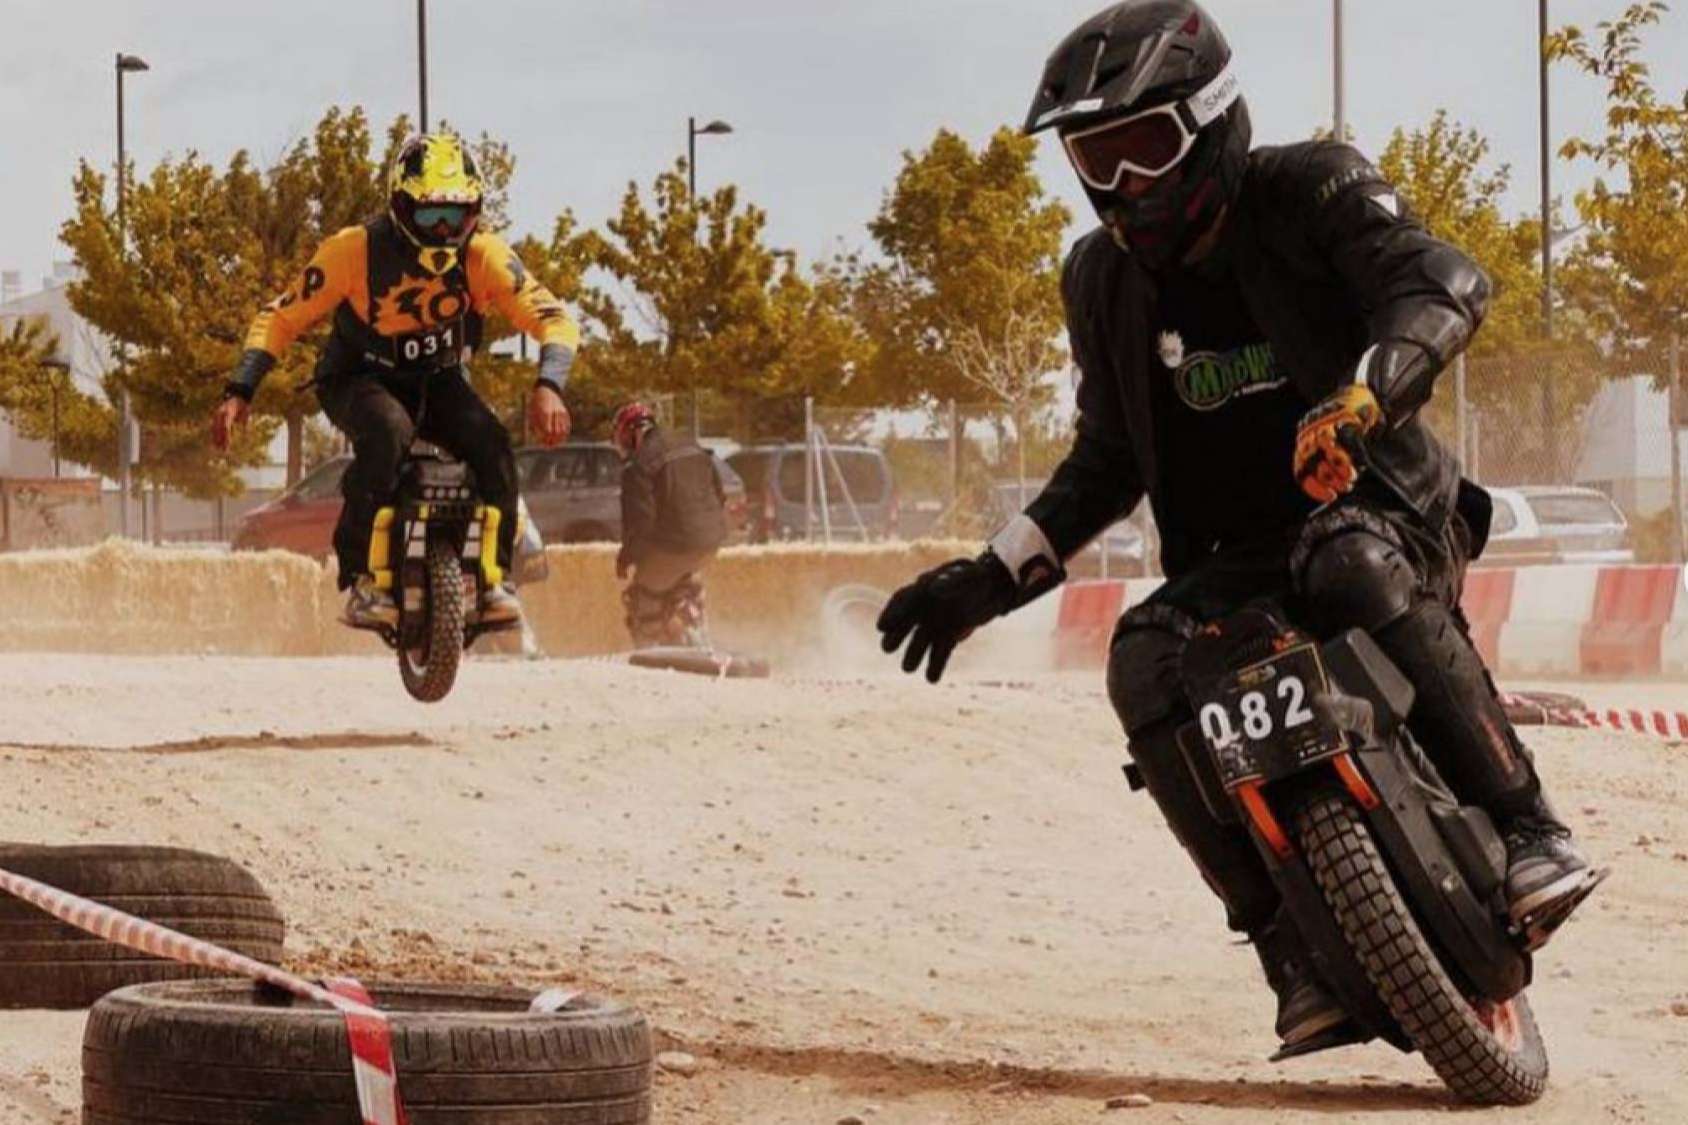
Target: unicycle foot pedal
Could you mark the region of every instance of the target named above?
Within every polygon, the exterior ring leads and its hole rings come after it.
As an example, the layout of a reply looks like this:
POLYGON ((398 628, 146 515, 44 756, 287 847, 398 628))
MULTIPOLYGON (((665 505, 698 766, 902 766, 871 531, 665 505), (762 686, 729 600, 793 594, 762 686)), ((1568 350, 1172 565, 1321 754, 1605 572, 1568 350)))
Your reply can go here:
POLYGON ((1514 924, 1512 932, 1521 939, 1527 952, 1534 952, 1540 949, 1609 875, 1611 868, 1606 867, 1587 870, 1580 884, 1567 893, 1555 899, 1540 910, 1526 914, 1514 924))
POLYGON ((1364 1043, 1373 1038, 1351 1019, 1294 1044, 1281 1044, 1278 1050, 1269 1057, 1269 1061, 1275 1063, 1336 1048, 1364 1043))

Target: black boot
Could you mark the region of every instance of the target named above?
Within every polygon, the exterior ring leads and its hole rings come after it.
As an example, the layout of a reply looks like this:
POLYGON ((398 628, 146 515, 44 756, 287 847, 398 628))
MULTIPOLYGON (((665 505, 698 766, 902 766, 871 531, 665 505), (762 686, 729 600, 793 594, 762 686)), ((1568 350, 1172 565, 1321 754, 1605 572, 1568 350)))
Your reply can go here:
POLYGON ((1268 982, 1276 993, 1278 1002, 1275 1030, 1285 1047, 1295 1047, 1350 1020, 1348 1013, 1315 975, 1300 936, 1291 921, 1280 916, 1269 925, 1251 932, 1250 938, 1255 946, 1268 982))
POLYGON ((1498 825, 1509 853, 1505 889, 1510 919, 1532 951, 1544 945, 1553 933, 1592 892, 1607 872, 1594 869, 1576 846, 1570 829, 1559 821, 1545 801, 1538 798, 1529 812, 1507 819, 1498 825))

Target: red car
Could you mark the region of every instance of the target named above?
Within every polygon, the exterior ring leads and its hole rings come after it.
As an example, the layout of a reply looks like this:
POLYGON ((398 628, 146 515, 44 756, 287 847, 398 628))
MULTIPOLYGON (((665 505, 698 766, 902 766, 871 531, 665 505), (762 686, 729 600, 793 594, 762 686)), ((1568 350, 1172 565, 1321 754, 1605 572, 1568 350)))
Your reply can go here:
MULTIPOLYGON (((619 540, 619 463, 608 446, 582 442, 555 451, 521 450, 518 455, 525 505, 546 542, 566 542, 600 538, 619 540), (572 517, 593 510, 594 491, 579 473, 542 473, 535 479, 539 458, 548 457, 560 465, 589 464, 586 455, 605 451, 608 477, 596 506, 603 509, 596 524, 572 517), (600 535, 568 534, 578 527, 602 528, 600 535)), ((324 462, 281 495, 243 515, 230 544, 234 550, 285 549, 323 560, 333 555, 332 536, 343 504, 339 484, 351 457, 339 456, 324 462)), ((748 519, 744 484, 725 462, 715 461, 723 480, 731 541, 743 542, 748 519)))
POLYGON ((340 491, 341 478, 351 459, 346 455, 327 460, 276 498, 248 512, 242 518, 230 544, 234 550, 285 549, 323 560, 333 555, 332 537, 343 503, 340 491))

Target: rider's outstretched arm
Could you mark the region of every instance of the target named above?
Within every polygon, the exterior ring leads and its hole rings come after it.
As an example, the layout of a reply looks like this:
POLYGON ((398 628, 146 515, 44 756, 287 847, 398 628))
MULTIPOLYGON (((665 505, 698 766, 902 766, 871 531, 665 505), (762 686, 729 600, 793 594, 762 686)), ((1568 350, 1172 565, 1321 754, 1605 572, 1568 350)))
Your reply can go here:
POLYGON ((488 233, 475 234, 467 264, 472 302, 479 308, 494 307, 519 329, 540 343, 538 382, 562 394, 580 343, 580 330, 559 299, 527 271, 514 251, 498 236, 488 233))
POLYGON ((243 355, 227 386, 228 393, 250 401, 267 374, 296 339, 331 313, 348 294, 362 272, 367 234, 362 226, 344 229, 324 241, 298 278, 282 293, 260 311, 249 330, 243 355))
POLYGON ((1022 599, 1037 595, 1032 576, 1050 571, 1064 577, 1064 563, 1095 537, 1134 509, 1145 493, 1134 449, 1128 435, 1118 378, 1097 358, 1101 349, 1081 311, 1096 306, 1085 294, 1101 282, 1097 274, 1118 251, 1112 243, 1093 237, 1076 245, 1064 266, 1062 284, 1073 361, 1079 372, 1077 395, 1078 419, 1073 446, 1038 497, 990 542, 992 551, 1007 564, 1020 586, 1022 599))

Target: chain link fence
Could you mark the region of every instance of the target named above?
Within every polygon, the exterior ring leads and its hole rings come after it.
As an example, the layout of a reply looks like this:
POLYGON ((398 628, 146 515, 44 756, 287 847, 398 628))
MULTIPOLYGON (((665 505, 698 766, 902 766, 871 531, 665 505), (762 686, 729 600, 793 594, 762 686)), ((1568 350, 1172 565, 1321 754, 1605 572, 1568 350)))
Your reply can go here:
MULTIPOLYGON (((885 537, 985 539, 1037 494, 1070 447, 1074 414, 1069 395, 1018 418, 1004 404, 948 401, 920 407, 838 406, 800 395, 752 399, 702 391, 643 394, 665 426, 696 436, 717 451, 743 479, 752 539, 872 540, 885 537)), ((1611 521, 1610 544, 1644 562, 1683 561, 1684 461, 1688 461, 1688 392, 1683 391, 1679 350, 1661 347, 1631 361, 1619 375, 1594 362, 1539 351, 1464 359, 1442 377, 1424 416, 1443 442, 1459 455, 1467 474, 1498 495, 1496 537, 1529 537, 1533 524, 1611 521)), ((1157 568, 1158 540, 1145 504, 1132 518, 1106 533, 1072 565, 1078 574, 1150 574, 1157 568)), ((580 403, 577 438, 605 440, 615 403, 580 403)), ((208 523, 177 516, 167 521, 173 532, 208 523)))
MULTIPOLYGON (((705 393, 651 397, 666 424, 695 433, 758 479, 746 481, 751 504, 783 512, 767 519, 764 537, 826 539, 953 537, 975 541, 988 536, 1037 494, 1071 445, 1071 401, 1041 407, 1020 420, 1003 404, 948 402, 918 408, 833 406, 799 396, 743 402, 705 393), (778 478, 771 483, 748 451, 780 450, 778 478)), ((1425 417, 1443 442, 1460 456, 1466 474, 1497 493, 1496 540, 1554 538, 1568 525, 1601 549, 1648 563, 1684 560, 1684 461, 1688 461, 1688 395, 1681 391, 1680 353, 1662 346, 1612 373, 1609 364, 1543 351, 1463 359, 1441 379, 1425 417)), ((1074 566, 1079 573, 1154 573, 1159 547, 1147 506, 1105 535, 1074 566)))
MULTIPOLYGON (((1467 475, 1498 494, 1500 523, 1535 521, 1549 537, 1554 525, 1566 525, 1607 545, 1604 550, 1632 550, 1638 562, 1683 562, 1685 463, 1688 458, 1688 396, 1683 395, 1680 350, 1666 344, 1633 359, 1614 375, 1593 362, 1566 355, 1522 354, 1461 360, 1442 382, 1426 416, 1443 442, 1459 453, 1467 475), (1593 528, 1608 519, 1621 529, 1602 538, 1593 528)), ((1531 528, 1497 527, 1497 535, 1524 534, 1531 528)))

